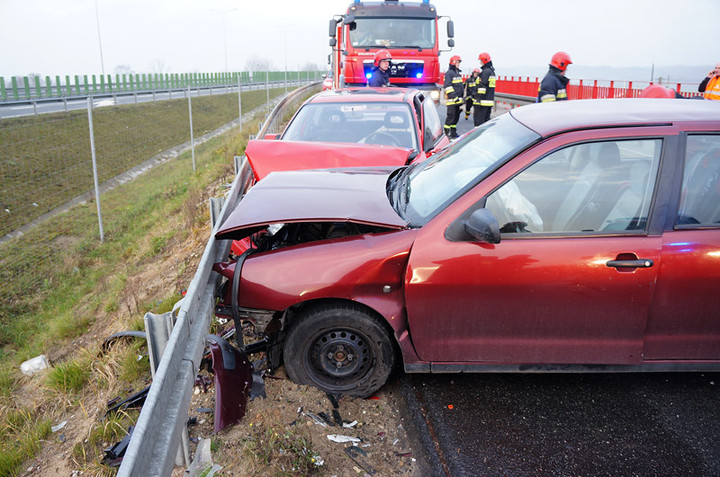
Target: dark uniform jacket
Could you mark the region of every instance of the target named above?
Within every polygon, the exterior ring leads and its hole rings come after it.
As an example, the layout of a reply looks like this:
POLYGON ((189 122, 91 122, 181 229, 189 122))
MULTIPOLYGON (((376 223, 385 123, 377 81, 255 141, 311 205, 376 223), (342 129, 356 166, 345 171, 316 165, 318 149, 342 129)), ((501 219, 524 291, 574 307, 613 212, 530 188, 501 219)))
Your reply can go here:
POLYGON ((379 67, 374 67, 370 78, 368 81, 368 86, 373 87, 377 87, 390 86, 390 71, 389 67, 384 73, 379 67))
POLYGON ((540 84, 537 102, 550 102, 554 101, 567 100, 567 94, 566 87, 570 79, 563 75, 561 70, 551 65, 548 72, 540 84))
POLYGON ((477 77, 471 74, 465 81, 464 85, 465 87, 465 97, 474 98, 476 94, 480 81, 479 74, 477 77))
POLYGON ((494 97, 496 80, 495 71, 491 61, 482 66, 481 71, 479 85, 478 85, 476 98, 474 104, 485 107, 490 107, 494 106, 494 97))
POLYGON ((460 70, 451 64, 445 74, 444 85, 443 84, 446 98, 446 105, 458 105, 462 103, 463 99, 463 81, 460 75, 460 70))

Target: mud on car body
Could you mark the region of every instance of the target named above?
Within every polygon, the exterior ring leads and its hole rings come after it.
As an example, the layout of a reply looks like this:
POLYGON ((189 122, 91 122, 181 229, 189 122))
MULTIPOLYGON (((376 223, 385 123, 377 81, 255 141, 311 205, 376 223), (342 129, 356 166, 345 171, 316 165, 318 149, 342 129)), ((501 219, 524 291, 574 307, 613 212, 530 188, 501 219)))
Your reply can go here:
POLYGON ((666 100, 590 100, 521 107, 481 126, 428 160, 401 168, 362 168, 287 172, 269 175, 249 191, 215 235, 219 239, 245 240, 247 250, 238 259, 216 264, 214 269, 228 279, 219 294, 218 314, 252 322, 279 350, 291 379, 329 391, 365 396, 381 387, 397 363, 408 372, 658 371, 717 370, 720 362, 720 321, 715 318, 720 277, 720 110, 707 102, 666 100))

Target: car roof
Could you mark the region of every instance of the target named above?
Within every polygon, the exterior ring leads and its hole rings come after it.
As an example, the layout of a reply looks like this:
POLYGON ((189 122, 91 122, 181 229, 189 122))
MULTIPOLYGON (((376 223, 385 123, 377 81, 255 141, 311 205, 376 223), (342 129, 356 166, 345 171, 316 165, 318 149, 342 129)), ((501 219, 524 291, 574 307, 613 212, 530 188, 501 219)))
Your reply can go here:
POLYGON ((405 88, 384 87, 380 88, 368 87, 354 87, 323 91, 310 98, 307 103, 366 102, 410 102, 419 92, 418 90, 405 88))
POLYGON ((511 110, 510 114, 517 120, 542 136, 547 136, 570 130, 587 129, 602 127, 612 127, 673 124, 680 122, 717 122, 720 128, 720 101, 680 99, 658 99, 643 98, 639 99, 606 99, 563 101, 551 103, 540 103, 524 106, 511 110))

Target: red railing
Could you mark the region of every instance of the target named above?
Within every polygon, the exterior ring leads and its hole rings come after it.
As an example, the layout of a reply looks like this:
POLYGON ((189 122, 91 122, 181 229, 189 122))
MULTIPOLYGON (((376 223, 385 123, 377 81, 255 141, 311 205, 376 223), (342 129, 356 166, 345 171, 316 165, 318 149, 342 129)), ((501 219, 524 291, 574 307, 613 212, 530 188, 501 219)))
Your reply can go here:
MULTIPOLYGON (((652 83, 646 82, 590 80, 571 80, 567 88, 569 99, 625 98, 639 97, 641 92, 652 83)), ((496 85, 496 92, 502 94, 509 94, 528 97, 533 99, 537 97, 541 78, 519 77, 509 77, 505 76, 497 78, 496 85)), ((702 95, 697 90, 698 83, 677 83, 666 87, 672 87, 684 97, 689 98, 702 95)))

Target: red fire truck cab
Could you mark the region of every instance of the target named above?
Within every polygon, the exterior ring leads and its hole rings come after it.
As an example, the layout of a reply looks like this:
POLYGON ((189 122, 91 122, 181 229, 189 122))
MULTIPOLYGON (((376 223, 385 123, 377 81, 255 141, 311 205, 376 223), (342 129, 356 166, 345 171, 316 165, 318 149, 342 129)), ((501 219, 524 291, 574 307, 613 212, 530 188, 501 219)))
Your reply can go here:
MULTIPOLYGON (((356 0, 349 6, 345 15, 336 15, 329 24, 330 45, 333 49, 330 59, 334 88, 366 85, 372 72, 374 56, 379 49, 388 49, 392 56, 390 83, 395 86, 404 86, 433 91, 432 96, 437 101, 442 83, 439 61, 440 49, 439 45, 438 22, 440 18, 435 7, 426 0, 421 3, 392 0, 365 2, 356 0)), ((448 47, 454 47, 454 25, 448 17, 447 24, 448 47)))

